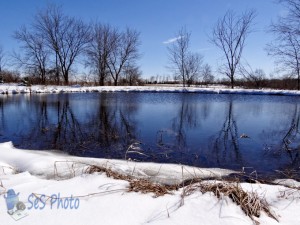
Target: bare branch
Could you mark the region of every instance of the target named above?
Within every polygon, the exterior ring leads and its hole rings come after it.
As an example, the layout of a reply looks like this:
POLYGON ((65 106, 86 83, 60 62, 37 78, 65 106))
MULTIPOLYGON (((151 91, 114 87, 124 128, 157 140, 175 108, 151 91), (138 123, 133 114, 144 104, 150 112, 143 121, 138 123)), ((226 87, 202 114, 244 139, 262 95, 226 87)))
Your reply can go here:
POLYGON ((240 65, 239 70, 239 71, 245 79, 249 82, 253 83, 253 84, 256 88, 260 88, 264 83, 266 79, 266 75, 264 71, 261 69, 257 69, 253 70, 251 66, 247 63, 244 64, 246 65, 240 65))
POLYGON ((115 29, 108 24, 96 23, 92 25, 91 40, 88 44, 85 53, 87 57, 86 64, 89 67, 93 70, 93 72, 97 74, 99 85, 102 87, 109 74, 108 65, 107 67, 109 57, 112 53, 112 48, 114 39, 118 33, 117 29, 115 29))
POLYGON ((65 15, 61 9, 62 8, 52 5, 45 10, 38 13, 35 18, 34 26, 39 36, 46 40, 48 46, 53 52, 56 58, 56 67, 60 69, 66 85, 69 81, 69 75, 71 68, 74 63, 76 58, 82 53, 87 44, 90 40, 90 27, 84 24, 82 20, 71 17, 65 15))
POLYGON ((202 72, 202 82, 206 85, 213 82, 214 80, 214 75, 213 77, 211 66, 209 64, 205 64, 203 67, 202 72))
POLYGON ((4 59, 5 55, 3 49, 3 48, 0 44, 0 73, 1 73, 5 64, 5 57, 4 59))
POLYGON ((196 53, 192 53, 190 50, 190 39, 191 33, 185 30, 187 29, 182 27, 176 35, 178 37, 172 40, 174 40, 167 48, 169 56, 169 60, 171 65, 170 69, 174 72, 175 77, 180 77, 184 87, 186 84, 189 86, 196 80, 199 75, 203 58, 200 54, 196 53))
POLYGON ((226 61, 224 68, 224 74, 230 79, 232 88, 234 87, 234 83, 236 71, 241 59, 242 53, 245 45, 245 41, 248 35, 251 31, 251 25, 255 17, 255 11, 251 10, 246 12, 240 16, 229 10, 223 17, 219 19, 217 23, 212 32, 211 42, 223 51, 226 61))
POLYGON ((47 65, 49 57, 49 52, 46 48, 45 40, 42 38, 33 31, 28 29, 24 26, 14 33, 14 38, 22 44, 21 48, 23 49, 23 55, 18 54, 14 53, 13 57, 21 67, 23 67, 30 73, 32 73, 39 78, 41 83, 44 84, 46 83, 46 75, 47 65))
POLYGON ((277 23, 271 24, 270 28, 270 32, 274 34, 275 38, 273 42, 267 45, 266 49, 269 55, 273 56, 277 59, 277 63, 283 66, 285 70, 290 69, 292 74, 297 76, 297 87, 300 91, 300 29, 299 25, 300 19, 300 4, 299 0, 278 0, 285 6, 288 11, 287 15, 284 17, 279 17, 277 23))
POLYGON ((134 65, 136 61, 140 56, 138 49, 139 44, 140 46, 139 33, 135 30, 127 28, 125 32, 115 32, 111 38, 110 44, 111 54, 109 54, 107 62, 108 71, 112 78, 116 87, 117 87, 120 76, 124 69, 127 63, 128 64, 134 65))

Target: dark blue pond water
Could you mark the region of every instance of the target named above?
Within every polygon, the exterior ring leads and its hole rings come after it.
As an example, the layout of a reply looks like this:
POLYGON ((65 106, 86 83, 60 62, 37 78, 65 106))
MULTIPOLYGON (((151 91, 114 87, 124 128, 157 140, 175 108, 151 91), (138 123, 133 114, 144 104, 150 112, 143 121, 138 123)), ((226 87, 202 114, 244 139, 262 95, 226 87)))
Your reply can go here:
POLYGON ((241 170, 245 168, 248 172, 256 171, 261 175, 273 175, 278 176, 284 173, 299 179, 300 154, 300 137, 299 133, 300 103, 300 97, 201 94, 185 93, 87 93, 83 94, 21 95, 0 95, 0 142, 12 141, 15 147, 29 149, 60 149, 74 155, 123 159, 125 158, 138 161, 149 161, 186 164, 201 167, 217 167, 241 170), (251 138, 240 138, 243 134, 251 138))

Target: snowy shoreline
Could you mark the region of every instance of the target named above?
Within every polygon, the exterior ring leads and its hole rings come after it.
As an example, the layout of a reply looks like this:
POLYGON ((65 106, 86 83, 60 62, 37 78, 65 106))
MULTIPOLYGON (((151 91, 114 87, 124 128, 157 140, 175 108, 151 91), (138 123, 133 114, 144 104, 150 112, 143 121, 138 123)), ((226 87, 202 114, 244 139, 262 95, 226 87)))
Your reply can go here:
MULTIPOLYGON (((172 184, 193 177, 205 178, 210 177, 220 178, 234 171, 229 170, 196 168, 178 165, 149 163, 139 163, 122 160, 113 160, 75 157, 56 151, 21 150, 14 147, 11 142, 0 143, 0 217, 1 223, 8 225, 17 223, 12 217, 8 215, 4 196, 9 189, 14 189, 16 193, 20 193, 19 198, 26 206, 26 217, 20 219, 21 223, 27 225, 39 224, 42 220, 44 225, 61 224, 94 224, 98 223, 105 224, 126 224, 130 225, 147 224, 163 225, 168 224, 185 224, 192 225, 196 224, 213 225, 223 224, 228 225, 247 225, 254 224, 253 220, 243 212, 241 208, 227 196, 218 198, 210 192, 204 193, 197 191, 183 197, 185 188, 174 190, 169 194, 154 198, 154 193, 128 192, 129 185, 128 181, 120 179, 114 179, 101 172, 87 174, 83 172, 88 165, 104 166, 123 174, 129 174, 139 178, 161 183, 172 184), (52 207, 52 203, 45 201, 43 205, 42 199, 34 201, 36 196, 50 196, 54 195, 66 198, 72 197, 77 200, 77 209, 52 207), (37 207, 32 206, 36 201, 37 207)), ((299 221, 297 215, 300 209, 300 183, 292 180, 277 181, 278 185, 239 183, 243 191, 256 194, 260 198, 265 199, 267 203, 279 222, 269 216, 264 212, 253 219, 263 225, 272 224, 296 225, 299 221)), ((217 181, 207 181, 216 183, 217 181)))
POLYGON ((36 94, 43 93, 73 93, 96 92, 156 92, 179 93, 190 93, 213 94, 233 94, 256 95, 272 95, 295 96, 300 96, 300 91, 292 90, 283 90, 261 89, 246 89, 240 88, 230 89, 223 86, 197 87, 161 86, 96 86, 82 87, 78 85, 69 86, 39 85, 34 85, 29 87, 23 86, 19 86, 16 84, 0 84, 0 94, 25 94, 32 93, 36 94))
POLYGON ((72 156, 60 151, 52 150, 53 151, 37 150, 25 150, 15 148, 11 142, 4 143, 0 143, 0 168, 2 166, 1 161, 6 165, 3 170, 4 173, 12 173, 13 171, 28 172, 33 175, 38 176, 43 179, 67 179, 81 174, 86 169, 88 165, 94 165, 112 169, 114 171, 124 175, 128 175, 142 179, 148 179, 153 182, 156 182, 168 185, 172 185, 179 184, 185 180, 189 180, 195 178, 207 179, 210 178, 220 179, 228 175, 237 172, 232 170, 217 168, 211 168, 207 169, 175 164, 163 164, 147 162, 135 162, 126 160, 122 160, 99 158, 93 158, 72 156), (14 168, 16 169, 5 171, 9 168, 14 168), (69 168, 74 164, 72 169, 69 168))

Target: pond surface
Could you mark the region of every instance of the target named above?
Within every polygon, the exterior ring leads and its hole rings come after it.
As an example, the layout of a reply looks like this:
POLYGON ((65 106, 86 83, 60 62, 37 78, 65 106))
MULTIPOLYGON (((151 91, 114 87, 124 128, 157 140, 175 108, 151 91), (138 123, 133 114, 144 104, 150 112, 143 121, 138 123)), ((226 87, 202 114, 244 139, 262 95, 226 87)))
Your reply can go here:
POLYGON ((0 142, 12 141, 16 147, 27 149, 59 149, 73 155, 82 156, 122 159, 129 159, 139 161, 150 161, 168 163, 178 163, 200 167, 216 167, 247 171, 248 173, 255 172, 262 176, 279 176, 285 174, 299 180, 300 152, 300 137, 299 133, 300 103, 300 97, 282 96, 229 95, 185 93, 127 93, 123 92, 115 93, 100 93, 32 95, 0 95, 0 142))

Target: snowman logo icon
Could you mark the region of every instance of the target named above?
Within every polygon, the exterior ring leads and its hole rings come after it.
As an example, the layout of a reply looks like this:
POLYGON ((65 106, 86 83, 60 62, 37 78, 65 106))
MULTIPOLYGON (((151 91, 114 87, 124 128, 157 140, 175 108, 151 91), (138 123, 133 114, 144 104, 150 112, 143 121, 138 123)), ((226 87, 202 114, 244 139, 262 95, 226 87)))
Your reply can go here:
POLYGON ((13 189, 9 189, 7 192, 7 195, 4 195, 5 201, 6 199, 7 211, 10 216, 17 212, 24 211, 26 207, 24 203, 20 201, 19 200, 19 193, 17 193, 17 195, 13 189))

